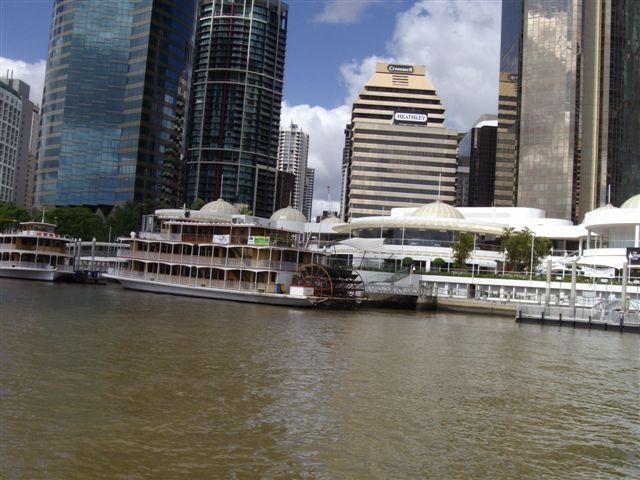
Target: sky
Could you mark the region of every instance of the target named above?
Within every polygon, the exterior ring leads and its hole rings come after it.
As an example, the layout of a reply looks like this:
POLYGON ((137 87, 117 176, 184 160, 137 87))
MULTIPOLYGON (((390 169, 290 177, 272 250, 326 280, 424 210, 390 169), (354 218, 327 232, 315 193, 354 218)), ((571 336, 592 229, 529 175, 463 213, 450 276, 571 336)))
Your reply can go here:
MULTIPOLYGON (((497 112, 501 1, 495 0, 290 0, 285 67, 285 82, 281 120, 283 126, 293 121, 310 135, 309 166, 316 169, 313 215, 325 209, 338 210, 340 190, 340 172, 345 126, 349 119, 352 101, 372 74, 376 61, 423 64, 446 109, 445 126, 462 131, 467 131, 481 114, 497 112)), ((0 76, 5 76, 7 69, 32 86, 32 100, 39 101, 42 93, 52 0, 0 0, 0 76)))

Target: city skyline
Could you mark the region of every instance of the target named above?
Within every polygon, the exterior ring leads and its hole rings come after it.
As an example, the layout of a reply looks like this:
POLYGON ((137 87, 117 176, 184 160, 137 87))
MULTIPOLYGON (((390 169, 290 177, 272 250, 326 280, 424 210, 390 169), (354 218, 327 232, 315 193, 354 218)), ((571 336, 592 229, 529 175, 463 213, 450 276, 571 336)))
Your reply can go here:
MULTIPOLYGON (((339 175, 344 138, 343 129, 348 120, 351 100, 371 74, 377 59, 392 58, 405 62, 426 64, 428 77, 437 84, 452 127, 466 131, 480 114, 497 112, 497 89, 499 42, 500 2, 470 2, 466 1, 432 2, 363 3, 359 11, 349 10, 348 5, 331 2, 300 2, 295 0, 290 2, 290 12, 284 94, 281 125, 288 125, 292 119, 311 135, 309 166, 316 169, 316 188, 314 214, 324 209, 339 210, 338 201, 335 197, 329 206, 325 193, 327 184, 335 193, 340 191, 339 175), (310 44, 316 50, 326 55, 307 55, 310 44), (474 92, 467 91, 470 82, 477 84, 474 92)), ((0 47, 3 70, 17 64, 6 59, 27 61, 21 71, 37 71, 37 61, 46 53, 47 33, 41 45, 37 35, 30 34, 31 52, 13 45, 20 44, 20 31, 5 28, 0 47)), ((42 2, 31 2, 28 23, 37 25, 50 23, 50 7, 42 2)), ((26 14, 23 2, 3 2, 3 25, 19 23, 17 16, 26 14)), ((33 82, 32 89, 37 90, 37 82, 33 82)))

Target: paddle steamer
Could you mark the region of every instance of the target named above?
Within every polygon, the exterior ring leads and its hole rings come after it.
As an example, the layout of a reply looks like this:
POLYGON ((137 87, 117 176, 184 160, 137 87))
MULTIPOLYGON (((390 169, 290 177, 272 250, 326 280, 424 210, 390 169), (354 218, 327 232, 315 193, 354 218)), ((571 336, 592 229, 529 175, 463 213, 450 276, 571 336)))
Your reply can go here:
POLYGON ((45 281, 53 281, 63 276, 73 276, 73 257, 69 252, 68 247, 75 239, 55 233, 56 225, 43 222, 26 222, 20 223, 19 228, 0 233, 0 277, 14 278, 45 281))
POLYGON ((307 240, 304 230, 305 218, 302 213, 290 207, 279 210, 269 219, 240 214, 236 207, 220 199, 204 206, 199 210, 177 209, 162 209, 144 218, 142 231, 120 240, 128 244, 123 262, 104 277, 118 280, 125 288, 145 291, 257 303, 303 307, 313 306, 319 303, 346 297, 357 302, 362 290, 345 288, 326 265, 327 253, 307 248, 307 240))

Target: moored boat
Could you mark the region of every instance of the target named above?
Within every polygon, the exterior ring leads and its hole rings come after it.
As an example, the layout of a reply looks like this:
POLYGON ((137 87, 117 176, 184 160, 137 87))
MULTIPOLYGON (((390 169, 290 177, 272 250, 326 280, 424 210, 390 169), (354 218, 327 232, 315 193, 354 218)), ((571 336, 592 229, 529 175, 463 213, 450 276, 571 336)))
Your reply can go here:
MULTIPOLYGON (((310 265, 322 265, 326 263, 327 253, 307 248, 307 240, 304 230, 305 217, 298 211, 290 207, 279 210, 269 219, 240 214, 237 208, 220 199, 206 205, 199 210, 177 209, 161 209, 144 219, 142 232, 120 240, 129 244, 124 262, 104 276, 118 281, 126 288, 151 292, 192 296, 216 299, 301 307, 309 307, 332 300, 336 296, 321 285, 316 288, 303 278, 300 272, 310 265)), ((358 292, 354 292, 350 300, 358 302, 358 292)))
POLYGON ((72 238, 60 235, 55 232, 56 225, 43 222, 26 222, 20 223, 19 228, 0 233, 0 277, 45 281, 53 281, 63 276, 73 276, 73 257, 68 252, 67 246, 74 241, 72 238))

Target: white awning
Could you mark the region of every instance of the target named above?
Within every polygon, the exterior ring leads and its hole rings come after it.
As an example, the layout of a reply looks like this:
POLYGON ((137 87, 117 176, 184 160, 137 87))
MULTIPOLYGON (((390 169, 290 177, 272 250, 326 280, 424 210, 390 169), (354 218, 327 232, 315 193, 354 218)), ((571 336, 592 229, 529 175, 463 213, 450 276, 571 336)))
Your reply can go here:
POLYGON ((592 256, 588 257, 584 256, 577 261, 578 265, 591 266, 597 266, 614 268, 619 269, 623 269, 623 263, 626 259, 622 256, 592 256))
POLYGON ((380 251, 384 250, 384 239, 380 238, 350 238, 338 242, 338 244, 350 247, 358 250, 367 251, 380 251))

